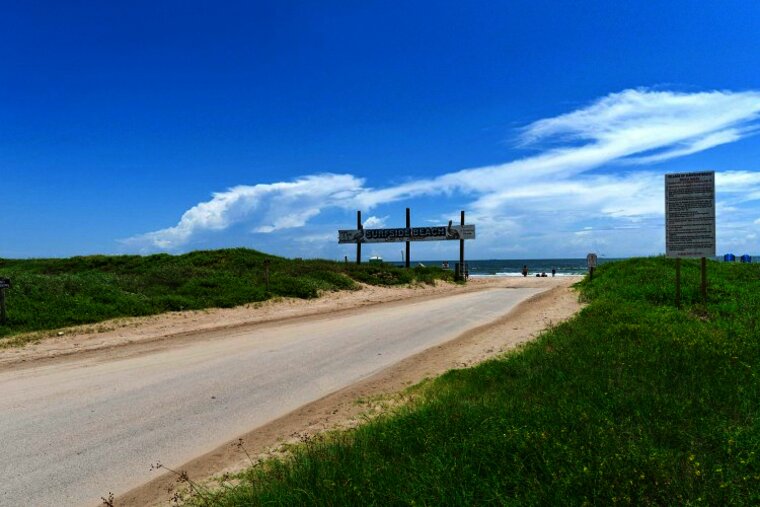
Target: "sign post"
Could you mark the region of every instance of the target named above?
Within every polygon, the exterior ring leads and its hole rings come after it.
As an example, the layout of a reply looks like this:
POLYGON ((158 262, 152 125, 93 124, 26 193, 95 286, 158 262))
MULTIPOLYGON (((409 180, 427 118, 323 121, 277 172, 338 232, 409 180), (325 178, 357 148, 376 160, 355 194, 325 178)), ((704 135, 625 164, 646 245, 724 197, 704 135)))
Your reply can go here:
POLYGON ((675 301, 676 307, 680 309, 681 305, 681 278, 680 274, 681 268, 681 258, 679 257, 675 259, 676 280, 675 291, 675 301))
POLYGON ((706 264, 706 258, 702 256, 701 261, 701 295, 703 303, 706 305, 707 301, 707 287, 706 264))
POLYGON ((715 192, 714 172, 681 173, 665 174, 665 181, 666 255, 676 259, 676 305, 680 307, 680 258, 701 258, 701 295, 703 303, 707 303, 707 289, 706 258, 715 256, 716 247, 715 192))
POLYGON ((593 274, 595 269, 597 265, 597 255, 594 253, 589 253, 587 256, 587 262, 589 273, 589 281, 593 281, 593 274))
MULTIPOLYGON (((410 241, 407 240, 405 246, 405 256, 404 258, 405 262, 405 266, 407 269, 410 268, 410 241)), ((410 208, 406 208, 406 227, 407 229, 411 228, 410 215, 410 208)))
MULTIPOLYGON (((357 245, 356 250, 356 263, 359 264, 361 263, 361 242, 357 240, 356 245, 357 245)), ((358 232, 363 230, 363 226, 361 222, 361 212, 359 209, 357 212, 357 228, 358 232)))
MULTIPOLYGON (((460 238, 460 258, 459 267, 460 265, 458 280, 465 280, 468 275, 466 267, 465 269, 464 256, 464 249, 465 247, 464 238, 460 238)), ((465 226, 465 210, 461 210, 460 226, 463 230, 465 226)))
POLYGON ((7 321, 7 315, 5 297, 5 290, 11 288, 11 280, 6 278, 0 278, 0 324, 5 324, 7 321))

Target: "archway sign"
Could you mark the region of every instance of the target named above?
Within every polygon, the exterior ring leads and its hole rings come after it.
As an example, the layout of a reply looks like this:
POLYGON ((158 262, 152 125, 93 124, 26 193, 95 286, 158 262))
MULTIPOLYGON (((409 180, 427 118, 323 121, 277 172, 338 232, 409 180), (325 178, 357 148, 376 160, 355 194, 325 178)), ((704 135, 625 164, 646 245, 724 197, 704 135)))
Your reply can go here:
POLYGON ((361 263, 361 244, 366 243, 406 242, 405 266, 410 268, 410 241, 416 241, 458 240, 460 244, 460 272, 455 273, 457 278, 462 278, 464 274, 464 241, 475 239, 475 225, 471 224, 465 225, 465 212, 461 211, 460 225, 453 225, 451 220, 447 225, 418 227, 411 227, 410 214, 410 209, 406 207, 406 227, 399 228, 365 229, 361 221, 361 211, 357 211, 357 229, 338 230, 338 244, 350 244, 355 243, 357 247, 356 264, 361 263))

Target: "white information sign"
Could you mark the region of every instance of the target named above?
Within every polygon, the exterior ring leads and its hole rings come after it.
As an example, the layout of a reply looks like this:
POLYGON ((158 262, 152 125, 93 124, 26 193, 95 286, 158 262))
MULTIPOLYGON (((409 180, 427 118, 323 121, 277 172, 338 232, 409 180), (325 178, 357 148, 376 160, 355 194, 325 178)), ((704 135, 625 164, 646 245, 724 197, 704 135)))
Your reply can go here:
POLYGON ((716 252, 715 227, 715 195, 714 172, 698 172, 694 173, 677 173, 665 175, 666 254, 670 257, 714 257, 716 252))

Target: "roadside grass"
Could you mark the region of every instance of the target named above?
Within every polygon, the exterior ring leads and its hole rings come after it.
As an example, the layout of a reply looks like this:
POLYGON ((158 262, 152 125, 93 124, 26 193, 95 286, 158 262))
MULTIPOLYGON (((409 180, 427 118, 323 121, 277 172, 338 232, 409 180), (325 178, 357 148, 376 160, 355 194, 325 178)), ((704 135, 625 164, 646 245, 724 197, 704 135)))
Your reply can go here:
POLYGON ((375 285, 396 285, 414 283, 432 283, 437 279, 452 280, 452 273, 435 267, 419 267, 407 270, 384 264, 364 264, 342 263, 324 260, 292 260, 269 255, 251 249, 228 249, 224 250, 199 251, 177 256, 165 254, 146 256, 92 256, 63 259, 0 260, 0 277, 12 278, 12 288, 6 291, 8 325, 0 325, 0 346, 9 341, 2 338, 17 334, 99 322, 111 318, 150 315, 169 311, 194 310, 215 307, 230 307, 277 297, 315 298, 323 291, 358 289, 357 282, 375 285), (269 290, 265 285, 264 260, 270 261, 269 290))
POLYGON ((760 505, 760 336, 756 322, 760 313, 760 266, 709 262, 709 299, 705 307, 699 300, 699 263, 683 262, 683 310, 673 307, 674 262, 665 258, 647 258, 604 264, 593 280, 578 283, 580 295, 590 303, 576 318, 552 329, 515 352, 472 368, 456 370, 412 388, 414 401, 354 429, 307 442, 295 448, 288 458, 268 460, 244 472, 235 483, 216 491, 200 490, 192 505, 238 506, 263 505, 633 505, 760 505))

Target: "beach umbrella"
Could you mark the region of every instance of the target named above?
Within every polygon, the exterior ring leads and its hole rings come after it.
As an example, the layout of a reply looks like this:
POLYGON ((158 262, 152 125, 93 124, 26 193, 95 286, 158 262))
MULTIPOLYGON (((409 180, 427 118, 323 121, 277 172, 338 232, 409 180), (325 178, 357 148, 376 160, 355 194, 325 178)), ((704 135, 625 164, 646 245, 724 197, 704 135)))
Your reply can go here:
POLYGON ((740 257, 742 263, 751 263, 751 256, 747 254, 745 254, 740 257))
POLYGON ((724 255, 723 260, 726 262, 733 262, 736 260, 735 255, 731 253, 728 253, 724 255))

